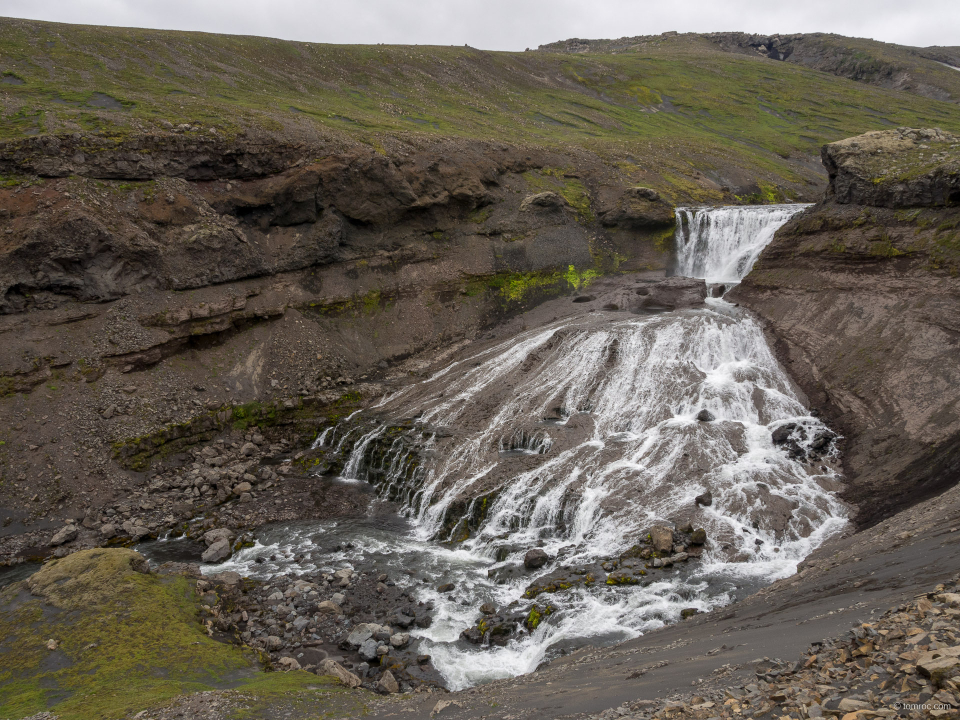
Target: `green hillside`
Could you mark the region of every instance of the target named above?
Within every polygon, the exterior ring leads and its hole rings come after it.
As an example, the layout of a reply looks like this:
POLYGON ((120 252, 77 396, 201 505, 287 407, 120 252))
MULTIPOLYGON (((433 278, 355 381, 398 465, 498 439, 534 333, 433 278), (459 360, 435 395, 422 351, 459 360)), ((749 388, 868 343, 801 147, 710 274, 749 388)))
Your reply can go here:
POLYGON ((307 140, 339 136, 379 146, 387 136, 478 138, 562 148, 576 146, 667 176, 728 165, 794 182, 812 172, 821 144, 870 130, 899 126, 936 126, 960 132, 960 107, 954 104, 868 85, 799 65, 723 51, 714 43, 675 37, 622 54, 516 53, 487 52, 465 47, 319 45, 262 38, 132 29, 102 28, 0 19, 0 140, 43 133, 96 132, 114 135, 191 123, 191 132, 231 134, 244 130, 307 140))

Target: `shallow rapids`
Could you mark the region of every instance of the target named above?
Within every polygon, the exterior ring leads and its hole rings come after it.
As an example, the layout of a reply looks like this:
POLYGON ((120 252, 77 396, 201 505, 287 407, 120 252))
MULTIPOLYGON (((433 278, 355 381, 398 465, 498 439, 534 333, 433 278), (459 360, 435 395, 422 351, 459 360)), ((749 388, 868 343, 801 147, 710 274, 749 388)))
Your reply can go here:
MULTIPOLYGON (((344 456, 339 482, 375 481, 379 496, 397 502, 400 515, 360 522, 303 523, 263 530, 257 543, 211 571, 230 569, 260 577, 296 567, 378 569, 437 608, 434 624, 415 633, 452 690, 531 671, 545 660, 582 645, 612 643, 679 620, 682 609, 710 610, 795 571, 798 562, 845 524, 845 508, 833 494, 840 483, 830 461, 804 452, 825 428, 803 406, 754 319, 720 298, 699 309, 641 315, 612 312, 588 313, 524 333, 460 361, 381 400, 376 406, 318 437, 315 448, 344 456), (586 567, 629 550, 656 524, 705 528, 709 540, 701 559, 657 572, 637 585, 578 587, 537 597, 556 609, 534 629, 501 647, 479 648, 460 639, 461 631, 476 624, 481 603, 526 611, 534 603, 523 596, 532 580, 556 566, 586 567), (555 560, 540 573, 518 570, 526 551, 537 546, 555 560), (774 431, 796 425, 793 455, 773 443, 774 431), (422 439, 418 445, 390 434, 402 420, 422 439), (709 506, 694 502, 706 492, 713 497, 709 506), (438 585, 452 582, 454 591, 440 594, 438 585)), ((738 282, 780 225, 804 206, 678 211, 678 265, 683 272, 719 282, 738 282)))

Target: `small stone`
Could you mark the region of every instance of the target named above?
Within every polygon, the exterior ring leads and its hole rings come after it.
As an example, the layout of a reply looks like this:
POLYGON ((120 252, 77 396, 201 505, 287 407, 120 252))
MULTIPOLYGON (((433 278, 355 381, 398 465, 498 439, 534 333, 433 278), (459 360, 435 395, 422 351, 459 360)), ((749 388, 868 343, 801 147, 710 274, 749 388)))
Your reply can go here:
POLYGON ((232 491, 234 495, 240 496, 251 491, 252 487, 249 482, 243 481, 245 482, 241 482, 234 487, 232 491))
POLYGON ((524 558, 524 566, 528 569, 536 569, 542 567, 548 563, 550 559, 549 555, 543 550, 535 547, 527 552, 524 558))
POLYGON ((712 491, 708 491, 700 495, 696 496, 695 501, 696 506, 705 506, 710 507, 713 503, 712 491))
POLYGON ((282 670, 290 671, 291 670, 299 670, 301 667, 298 661, 291 657, 283 657, 278 660, 278 664, 282 670))
POLYGON ((410 636, 408 633, 398 633, 390 636, 390 645, 395 648, 402 648, 406 646, 409 642, 410 636))
POLYGON ((394 694, 399 692, 399 686, 396 680, 390 671, 386 671, 378 681, 376 687, 377 691, 386 694, 394 694))
POLYGON ((341 615, 342 611, 339 604, 329 600, 321 602, 317 606, 317 611, 324 614, 333 615, 341 615))
POLYGON ((378 641, 370 637, 361 644, 358 651, 360 655, 364 660, 371 661, 377 658, 378 656, 377 652, 379 645, 378 641))
POLYGON ((56 640, 51 638, 47 641, 46 646, 47 650, 53 651, 57 649, 60 643, 56 640))
POLYGON ((690 538, 690 543, 693 545, 705 545, 707 538, 706 530, 702 528, 697 528, 699 529, 694 530, 690 538))
POLYGON ((113 538, 117 534, 117 530, 115 525, 109 523, 101 526, 99 530, 99 533, 102 538, 107 540, 113 538))
POLYGON ((246 442, 240 449, 240 455, 247 457, 254 455, 259 451, 257 445, 251 442, 246 442))
POLYGON ((437 589, 439 593, 449 593, 455 589, 454 583, 447 583, 440 585, 437 589))
POLYGON ((496 607, 491 603, 484 603, 479 609, 480 613, 484 615, 492 615, 496 614, 496 607))
POLYGON ((265 642, 265 646, 268 651, 277 651, 283 647, 283 642, 280 637, 272 635, 267 637, 265 642))
POLYGON ((331 596, 330 600, 334 603, 338 605, 342 605, 345 601, 345 595, 342 593, 335 593, 331 596))

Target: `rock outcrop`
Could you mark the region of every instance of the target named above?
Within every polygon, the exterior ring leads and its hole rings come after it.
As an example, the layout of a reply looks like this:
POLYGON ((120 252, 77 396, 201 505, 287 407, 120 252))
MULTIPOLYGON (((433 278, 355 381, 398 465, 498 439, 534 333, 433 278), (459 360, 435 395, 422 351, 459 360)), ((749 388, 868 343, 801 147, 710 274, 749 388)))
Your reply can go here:
POLYGON ((844 435, 845 496, 859 507, 857 522, 866 526, 944 490, 960 478, 960 251, 960 209, 953 194, 960 152, 956 139, 936 131, 902 129, 852 138, 823 148, 832 181, 825 200, 788 222, 764 251, 751 273, 726 297, 743 304, 764 318, 780 357, 811 400, 844 435), (894 171, 898 168, 913 168, 906 181, 894 171))
POLYGON ((822 160, 830 178, 827 197, 840 204, 856 204, 890 208, 960 206, 960 137, 935 129, 900 128, 896 130, 872 132, 826 145, 822 148, 822 160))

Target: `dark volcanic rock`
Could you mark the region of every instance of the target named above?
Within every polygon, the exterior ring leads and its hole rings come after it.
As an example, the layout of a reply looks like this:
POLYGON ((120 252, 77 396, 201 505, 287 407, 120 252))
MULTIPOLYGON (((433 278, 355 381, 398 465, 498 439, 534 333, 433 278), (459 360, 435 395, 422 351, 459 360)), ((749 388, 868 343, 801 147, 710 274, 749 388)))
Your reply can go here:
POLYGON ((524 566, 528 569, 536 569, 542 567, 548 563, 550 559, 549 555, 541 549, 534 548, 528 551, 524 558, 524 566))
POLYGON ((894 208, 960 205, 960 137, 935 129, 900 128, 896 130, 875 131, 826 145, 822 148, 822 160, 831 178, 827 196, 841 204, 858 204, 894 208))

